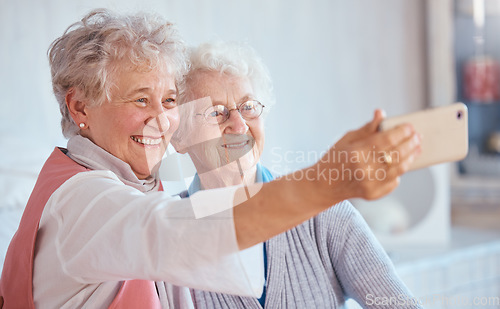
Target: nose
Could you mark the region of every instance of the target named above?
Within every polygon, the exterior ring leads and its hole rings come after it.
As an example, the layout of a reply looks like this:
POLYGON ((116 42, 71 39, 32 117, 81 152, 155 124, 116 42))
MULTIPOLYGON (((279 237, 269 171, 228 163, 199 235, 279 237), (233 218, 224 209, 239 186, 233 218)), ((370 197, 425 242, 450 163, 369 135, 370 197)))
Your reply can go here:
POLYGON ((222 124, 223 128, 223 132, 227 134, 244 134, 247 132, 248 128, 246 121, 243 119, 241 115, 237 109, 233 109, 229 111, 229 118, 222 124))
POLYGON ((164 109, 161 100, 155 100, 147 107, 149 107, 150 113, 152 118, 156 117, 164 112, 164 109))
POLYGON ((168 131, 170 127, 170 122, 167 114, 168 110, 165 110, 160 102, 154 102, 154 104, 150 104, 148 108, 149 112, 147 120, 145 121, 146 125, 152 129, 156 130, 157 132, 162 134, 168 131))

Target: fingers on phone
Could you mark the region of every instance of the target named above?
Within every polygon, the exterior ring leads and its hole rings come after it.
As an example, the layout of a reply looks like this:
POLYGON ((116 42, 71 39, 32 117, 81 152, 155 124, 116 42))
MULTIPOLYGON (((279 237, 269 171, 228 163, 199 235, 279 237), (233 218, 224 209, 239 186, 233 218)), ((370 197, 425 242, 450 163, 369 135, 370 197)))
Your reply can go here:
POLYGON ((415 134, 415 130, 411 124, 403 124, 395 127, 386 131, 380 132, 377 137, 379 139, 378 143, 384 146, 383 148, 395 148, 414 134, 415 134))
POLYGON ((404 140, 396 147, 390 152, 393 157, 393 164, 392 164, 394 176, 397 176, 401 175, 409 170, 412 164, 421 152, 421 136, 415 132, 404 140), (394 158, 395 154, 398 157, 394 158))

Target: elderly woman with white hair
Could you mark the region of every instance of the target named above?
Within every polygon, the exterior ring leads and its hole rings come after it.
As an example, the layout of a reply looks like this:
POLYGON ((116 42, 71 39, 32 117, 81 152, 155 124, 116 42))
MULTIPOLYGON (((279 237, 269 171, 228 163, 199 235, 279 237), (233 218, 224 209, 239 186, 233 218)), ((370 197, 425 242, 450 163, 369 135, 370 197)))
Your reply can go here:
MULTIPOLYGON (((55 148, 42 169, 7 253, 0 284, 0 303, 6 308, 154 308, 189 307, 191 299, 187 289, 178 289, 173 285, 255 297, 261 296, 263 287, 262 246, 258 244, 308 219, 353 194, 353 189, 321 180, 312 183, 296 179, 280 179, 261 186, 231 187, 199 192, 188 199, 173 198, 163 192, 158 175, 158 166, 179 121, 176 85, 186 70, 185 47, 173 26, 161 18, 146 14, 118 15, 106 10, 95 10, 69 28, 50 46, 49 55, 54 93, 60 106, 63 132, 69 139, 66 148, 55 148), (260 263, 246 263, 248 259, 260 259, 260 263)), ((400 174, 404 172, 418 150, 418 144, 408 142, 415 134, 411 128, 391 130, 380 145, 384 149, 397 149, 408 157, 400 164, 384 165, 391 177, 383 183, 362 182, 355 187, 363 189, 354 196, 374 199, 393 189, 400 174)), ((365 131, 356 131, 343 147, 368 150, 370 138, 365 131)), ((335 168, 335 162, 321 161, 308 169, 321 170, 335 168)))
MULTIPOLYGON (((365 308, 419 308, 418 303, 412 301, 412 295, 397 275, 391 262, 361 216, 348 201, 342 201, 326 211, 296 227, 266 241, 263 254, 266 265, 265 271, 266 281, 264 293, 259 299, 212 292, 195 289, 191 291, 196 308, 340 308, 347 298, 353 298, 365 308), (393 301, 384 303, 383 299, 393 301)), ((264 113, 273 103, 271 80, 267 69, 249 46, 234 43, 216 42, 203 44, 192 50, 190 58, 191 66, 180 88, 179 107, 182 121, 178 130, 173 137, 172 142, 178 151, 189 154, 197 170, 194 180, 187 191, 181 193, 182 198, 192 196, 201 190, 259 182, 268 182, 273 180, 271 173, 258 162, 264 146, 264 113)), ((377 110, 372 124, 365 129, 376 135, 376 124, 383 118, 377 110)), ((342 140, 337 147, 342 148, 342 140)))

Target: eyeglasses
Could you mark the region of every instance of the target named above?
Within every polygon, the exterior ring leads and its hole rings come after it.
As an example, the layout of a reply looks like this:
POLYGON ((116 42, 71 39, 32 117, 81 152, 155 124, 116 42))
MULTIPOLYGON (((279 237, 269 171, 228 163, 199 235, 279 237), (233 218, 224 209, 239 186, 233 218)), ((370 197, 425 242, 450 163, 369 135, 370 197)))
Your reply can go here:
POLYGON ((203 116, 208 123, 213 124, 221 124, 228 120, 230 116, 230 111, 236 110, 240 113, 243 119, 248 120, 254 119, 259 117, 262 113, 264 106, 259 102, 255 100, 249 100, 242 103, 236 108, 232 109, 228 109, 225 105, 214 105, 209 107, 201 114, 195 114, 203 116))

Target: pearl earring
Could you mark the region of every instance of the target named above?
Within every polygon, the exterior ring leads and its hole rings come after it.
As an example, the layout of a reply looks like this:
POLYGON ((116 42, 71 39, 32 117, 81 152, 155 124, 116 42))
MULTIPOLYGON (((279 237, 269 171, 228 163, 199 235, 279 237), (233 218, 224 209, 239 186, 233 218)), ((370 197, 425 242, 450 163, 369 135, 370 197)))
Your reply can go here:
POLYGON ((79 126, 82 130, 85 126, 85 122, 84 124, 83 122, 79 124, 79 126))

